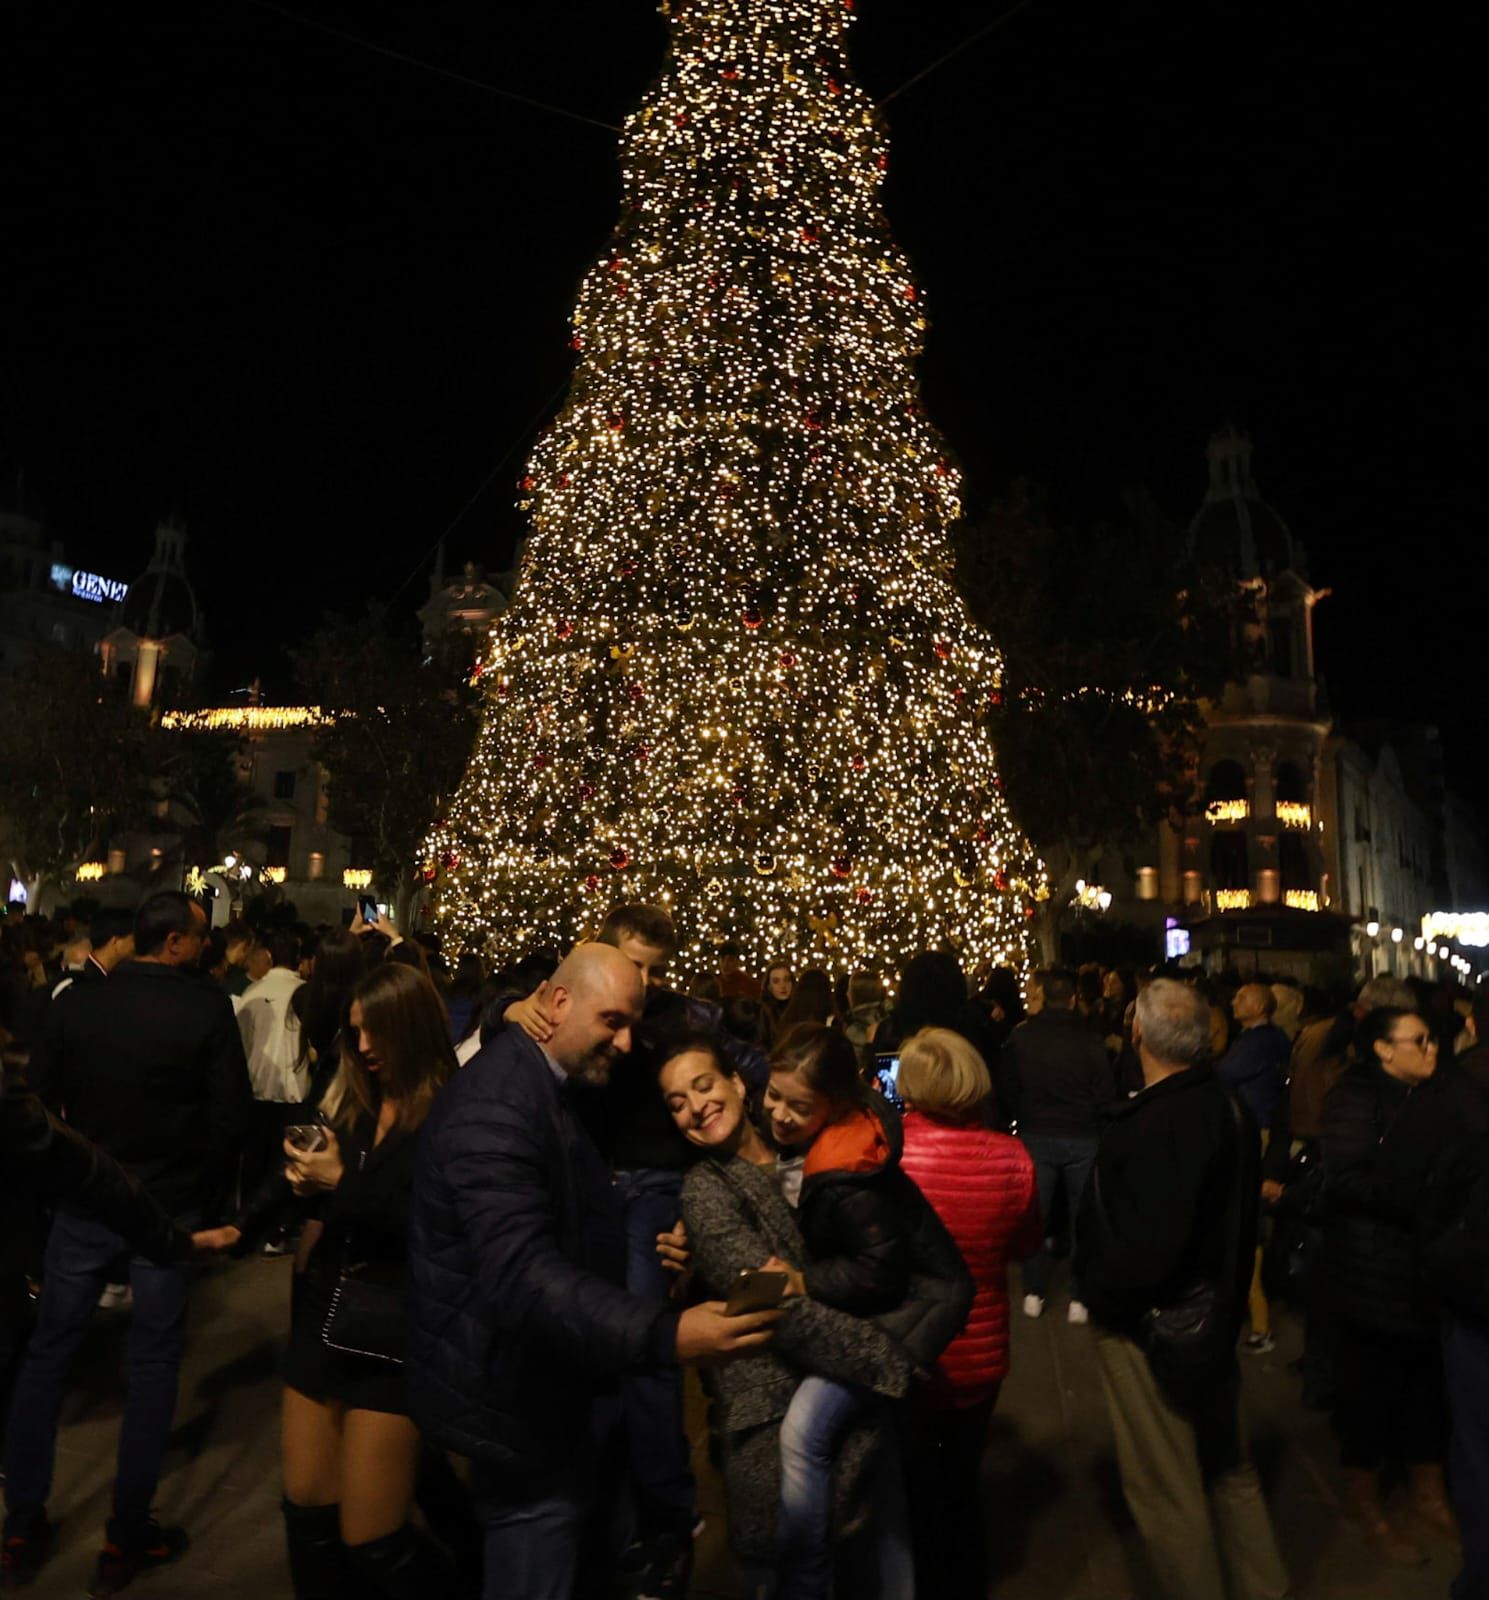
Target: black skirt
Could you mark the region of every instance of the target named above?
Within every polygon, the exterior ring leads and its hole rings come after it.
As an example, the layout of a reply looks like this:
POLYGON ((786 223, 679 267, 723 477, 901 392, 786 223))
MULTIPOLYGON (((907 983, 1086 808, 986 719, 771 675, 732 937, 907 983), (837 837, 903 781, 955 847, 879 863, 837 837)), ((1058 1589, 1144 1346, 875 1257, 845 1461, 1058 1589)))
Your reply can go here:
POLYGON ((339 1403, 347 1408, 409 1416, 403 1365, 331 1349, 324 1341, 323 1332, 329 1313, 338 1275, 325 1260, 318 1261, 314 1252, 306 1272, 297 1278, 293 1287, 291 1335, 283 1369, 285 1383, 308 1398, 323 1403, 339 1403))

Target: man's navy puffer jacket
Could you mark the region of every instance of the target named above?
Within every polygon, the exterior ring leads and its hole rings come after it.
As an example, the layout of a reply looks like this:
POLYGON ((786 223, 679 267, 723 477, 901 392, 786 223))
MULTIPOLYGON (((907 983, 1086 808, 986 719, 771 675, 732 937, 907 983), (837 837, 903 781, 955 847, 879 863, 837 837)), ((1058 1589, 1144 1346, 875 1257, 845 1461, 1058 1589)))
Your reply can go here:
POLYGON ((407 1374, 412 1410, 423 1429, 443 1446, 507 1471, 538 1473, 572 1463, 577 1441, 588 1436, 592 1381, 675 1360, 677 1316, 663 1305, 631 1294, 594 1270, 594 1240, 604 1229, 611 1186, 603 1162, 563 1100, 559 1082, 539 1049, 516 1029, 507 1029, 482 1049, 439 1095, 422 1130, 410 1223, 410 1345, 407 1374))

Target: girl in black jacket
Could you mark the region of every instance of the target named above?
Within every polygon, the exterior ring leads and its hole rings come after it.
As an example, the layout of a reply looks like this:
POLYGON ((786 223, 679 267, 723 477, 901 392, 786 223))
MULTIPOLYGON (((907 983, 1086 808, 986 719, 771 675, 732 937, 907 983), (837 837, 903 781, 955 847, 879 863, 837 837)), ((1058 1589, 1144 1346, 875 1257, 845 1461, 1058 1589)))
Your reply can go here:
MULTIPOLYGON (((411 966, 387 963, 360 981, 354 991, 336 1073, 321 1103, 325 1144, 308 1152, 286 1139, 287 1187, 297 1196, 328 1193, 321 1230, 296 1291, 283 1405, 284 1512, 296 1600, 339 1600, 354 1589, 399 1600, 456 1591, 455 1572, 441 1551, 406 1523, 422 1452, 419 1432, 408 1414, 400 1344, 409 1211, 418 1131, 438 1090, 456 1071, 444 1008, 429 978, 411 966)), ((263 1224, 264 1216, 248 1216, 238 1228, 222 1230, 231 1245, 263 1224)))
POLYGON ((1390 1159, 1404 1106, 1437 1069, 1437 1042, 1424 1018, 1412 1011, 1380 1007, 1360 1023, 1353 1061, 1324 1101, 1322 1133, 1324 1276, 1339 1322, 1334 1423, 1353 1512, 1377 1556, 1396 1565, 1417 1566, 1428 1559, 1419 1545, 1389 1525, 1380 1498, 1379 1472, 1391 1454, 1407 1463, 1417 1513, 1451 1539, 1457 1532, 1447 1500, 1443 1469, 1448 1423, 1437 1319, 1418 1274, 1416 1241, 1409 1223, 1392 1217, 1377 1188, 1378 1168, 1390 1159))
MULTIPOLYGON (((964 1325, 973 1294, 971 1280, 955 1244, 912 1180, 900 1170, 901 1132, 894 1110, 862 1082, 853 1046, 841 1035, 821 1024, 803 1024, 785 1033, 773 1053, 764 1106, 775 1142, 782 1150, 806 1150, 798 1215, 807 1259, 803 1268, 774 1259, 765 1265, 788 1274, 789 1292, 874 1322, 903 1346, 917 1365, 927 1368, 964 1325)), ((833 1468, 839 1444, 872 1400, 864 1391, 810 1375, 797 1388, 781 1427, 782 1495, 778 1518, 778 1600, 816 1600, 827 1595, 831 1577, 830 1518, 833 1468)), ((885 1593, 910 1592, 909 1533, 897 1523, 880 1528, 886 1551, 885 1593)))

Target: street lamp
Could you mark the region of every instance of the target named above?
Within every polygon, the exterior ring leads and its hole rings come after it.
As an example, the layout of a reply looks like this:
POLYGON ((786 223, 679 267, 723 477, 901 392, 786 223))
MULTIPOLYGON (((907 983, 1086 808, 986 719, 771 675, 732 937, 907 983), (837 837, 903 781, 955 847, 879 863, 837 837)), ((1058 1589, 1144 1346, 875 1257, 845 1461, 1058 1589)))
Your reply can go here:
POLYGON ((1376 938, 1380 931, 1380 925, 1378 921, 1374 920, 1370 920, 1365 925, 1365 931, 1368 937, 1372 939, 1376 938))
POLYGON ((1392 942, 1397 944, 1401 943, 1404 937, 1404 930, 1399 927, 1394 927, 1391 931, 1391 938, 1392 942))

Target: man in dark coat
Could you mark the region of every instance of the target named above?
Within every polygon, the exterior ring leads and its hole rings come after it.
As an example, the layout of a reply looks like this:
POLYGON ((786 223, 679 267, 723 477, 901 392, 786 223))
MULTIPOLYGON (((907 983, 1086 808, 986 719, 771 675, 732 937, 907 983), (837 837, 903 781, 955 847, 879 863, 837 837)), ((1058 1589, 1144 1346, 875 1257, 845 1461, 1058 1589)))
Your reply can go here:
MULTIPOLYGON (((607 1083, 576 1096, 575 1109, 610 1168, 625 1215, 627 1288, 646 1299, 666 1299, 671 1282, 656 1249, 657 1237, 672 1230, 679 1219, 682 1179, 695 1154, 674 1123, 657 1089, 657 1058, 651 1042, 670 1030, 693 1029, 711 1032, 750 1090, 763 1091, 769 1068, 762 1050, 723 1034, 719 1007, 668 988, 666 968, 676 954, 677 936, 671 916, 661 908, 623 903, 607 914, 596 941, 614 947, 634 965, 645 986, 643 1025, 629 1053, 617 1061, 607 1083)), ((690 1576, 696 1507, 690 1443, 686 1436, 681 1372, 674 1366, 631 1373, 621 1381, 621 1409, 637 1526, 636 1546, 627 1561, 640 1572, 643 1593, 684 1594, 690 1576)), ((544 984, 537 993, 506 1003, 505 1020, 541 1044, 550 1039, 553 1025, 544 984)))
POLYGON ((1078 1226, 1078 1256, 1114 1431, 1124 1494, 1169 1600, 1229 1593, 1252 1600, 1283 1600, 1290 1590, 1242 1428, 1234 1342, 1242 1320, 1255 1240, 1260 1141, 1253 1124, 1202 1059, 1209 1047, 1209 1007, 1193 987, 1161 979, 1144 988, 1136 1003, 1134 1034, 1146 1087, 1119 1108, 1104 1133, 1078 1226), (1199 1283, 1211 1285, 1222 1359, 1200 1399, 1180 1403, 1159 1388, 1141 1341, 1148 1311, 1178 1302, 1199 1283))
POLYGON ((776 1312, 728 1318, 720 1301, 678 1312, 625 1290, 625 1221, 606 1166, 575 1110, 574 1097, 607 1080, 642 1015, 643 984, 634 964, 611 946, 578 945, 555 973, 545 996, 555 1025, 543 1046, 511 1027, 482 1049, 439 1097, 423 1129, 411 1221, 411 1343, 408 1377, 415 1414, 433 1440, 472 1459, 472 1488, 486 1533, 485 1593, 492 1600, 568 1600, 574 1592, 589 1485, 594 1390, 597 1382, 650 1368, 729 1357, 764 1345, 776 1312))
MULTIPOLYGON (((33 1060, 36 1085, 49 1105, 132 1174, 167 1212, 193 1229, 212 1219, 225 1201, 252 1098, 232 1005, 196 971, 207 927, 202 907, 178 891, 161 891, 142 903, 135 920, 135 959, 119 965, 105 982, 74 984, 52 1006, 44 1039, 33 1060)), ((121 1428, 112 1514, 94 1582, 94 1594, 114 1593, 139 1573, 174 1559, 187 1545, 184 1529, 159 1527, 151 1512, 173 1416, 189 1289, 186 1269, 134 1256, 129 1267, 133 1299, 128 1396, 121 1428)), ((7 1540, 42 1537, 67 1368, 115 1260, 129 1253, 129 1242, 117 1231, 65 1207, 57 1215, 46 1250, 43 1293, 9 1421, 5 1452, 7 1540)))
MULTIPOLYGON (((1097 1150, 1098 1137, 1115 1097, 1115 1082, 1103 1041, 1077 1012, 1076 976, 1066 969, 1055 968, 1037 974, 1035 982, 1040 1008, 1012 1032, 1003 1048, 1000 1075, 1001 1111, 1020 1136, 1035 1164, 1040 1210, 1046 1236, 1050 1234, 1056 1200, 1062 1190, 1069 1222, 1077 1216, 1097 1150)), ((1049 1246, 1042 1239, 1040 1250, 1023 1268, 1025 1314, 1037 1318, 1044 1310, 1052 1264, 1049 1246)), ((1087 1315, 1078 1284, 1072 1281, 1068 1320, 1084 1324, 1087 1315)))

